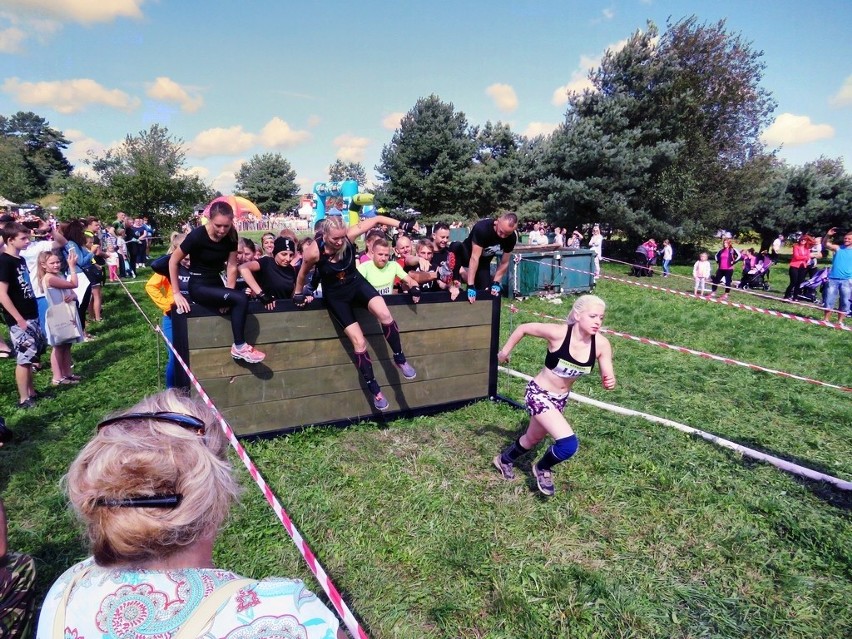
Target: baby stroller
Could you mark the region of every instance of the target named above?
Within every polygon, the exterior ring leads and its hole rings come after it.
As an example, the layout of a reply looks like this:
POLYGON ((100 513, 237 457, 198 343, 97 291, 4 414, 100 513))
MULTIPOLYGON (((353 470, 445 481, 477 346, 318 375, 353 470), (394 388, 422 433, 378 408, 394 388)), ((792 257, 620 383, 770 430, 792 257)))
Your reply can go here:
POLYGON ((768 276, 770 267, 774 263, 770 257, 766 255, 758 256, 758 262, 745 274, 740 283, 740 289, 761 289, 765 291, 769 290, 768 276))
POLYGON ((828 278, 829 268, 824 268, 803 283, 801 285, 796 299, 806 301, 812 303, 816 303, 818 290, 827 282, 828 278))
POLYGON ((648 268, 650 261, 648 258, 644 243, 634 251, 634 262, 630 271, 630 275, 635 277, 650 276, 652 275, 652 269, 648 268))

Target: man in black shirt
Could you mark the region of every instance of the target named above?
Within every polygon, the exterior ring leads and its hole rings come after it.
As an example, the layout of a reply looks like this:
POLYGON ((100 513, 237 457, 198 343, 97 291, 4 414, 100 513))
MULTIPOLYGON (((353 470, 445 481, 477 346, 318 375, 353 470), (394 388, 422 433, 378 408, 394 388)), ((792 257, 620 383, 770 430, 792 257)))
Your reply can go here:
POLYGON ((508 268, 511 256, 518 239, 516 228, 518 219, 514 213, 505 213, 496 219, 488 218, 476 223, 467 238, 462 242, 454 242, 449 248, 448 266, 453 270, 453 280, 459 279, 457 275, 461 267, 467 268, 466 279, 469 300, 472 304, 476 300, 477 290, 489 289, 492 295, 499 295, 502 287, 500 283, 508 268), (502 251, 502 258, 492 279, 490 272, 491 260, 502 251))

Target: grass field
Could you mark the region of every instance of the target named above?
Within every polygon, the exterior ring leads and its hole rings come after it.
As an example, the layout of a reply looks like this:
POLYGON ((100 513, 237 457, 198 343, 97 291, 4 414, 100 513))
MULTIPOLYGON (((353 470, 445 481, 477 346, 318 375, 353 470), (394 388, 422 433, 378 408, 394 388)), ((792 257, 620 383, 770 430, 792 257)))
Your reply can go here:
MULTIPOLYGON (((346 429, 312 429, 284 438, 249 443, 247 449, 371 637, 852 637, 852 525, 849 494, 802 480, 659 425, 570 403, 565 412, 581 439, 578 455, 555 471, 557 495, 548 501, 535 493, 527 459, 516 482, 502 481, 489 460, 523 428, 525 415, 507 404, 482 402, 451 413, 378 425, 370 422, 346 429)), ((78 387, 62 389, 27 412, 16 411, 11 361, 0 382, 0 409, 18 438, 0 451, 0 484, 10 519, 10 546, 36 556, 41 594, 63 569, 86 554, 58 481, 103 414, 127 406, 160 387, 164 348, 119 287, 107 287, 104 323, 93 328, 100 339, 75 347, 76 370, 87 379, 78 387)), ((852 395, 613 337, 618 388, 606 393, 595 380, 581 379, 574 388, 581 394, 673 419, 848 480, 852 479, 852 395)), ((606 327, 843 385, 852 386, 852 334, 601 280, 596 292, 608 301, 606 327)), ((245 491, 216 547, 216 563, 253 577, 281 574, 313 579, 272 512, 241 468, 245 491)), ((560 305, 532 299, 517 303, 520 313, 503 315, 503 336, 520 321, 537 321, 528 310, 564 317, 573 298, 560 305)), ((513 355, 512 367, 534 375, 543 360, 542 342, 522 342, 513 355)), ((520 400, 524 382, 501 376, 499 392, 520 400)), ((127 285, 155 322, 159 317, 138 283, 127 285)), ((791 311, 789 304, 742 297, 745 303, 791 311)), ((654 278, 649 283, 690 289, 688 280, 654 278)), ((607 265, 604 272, 622 277, 625 267, 607 265)), ((49 373, 38 374, 39 389, 49 384, 49 373)))

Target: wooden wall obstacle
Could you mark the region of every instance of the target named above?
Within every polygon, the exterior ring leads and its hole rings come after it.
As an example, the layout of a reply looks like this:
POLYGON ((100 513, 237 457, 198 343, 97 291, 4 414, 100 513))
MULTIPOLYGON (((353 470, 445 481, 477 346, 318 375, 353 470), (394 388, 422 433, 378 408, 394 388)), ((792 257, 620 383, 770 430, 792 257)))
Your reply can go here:
MULTIPOLYGON (((246 340, 267 354, 264 362, 253 365, 233 360, 228 353, 233 340, 229 318, 194 304, 189 314, 173 314, 174 344, 219 410, 239 437, 265 435, 296 430, 308 425, 347 424, 367 419, 380 420, 440 412, 496 395, 500 299, 485 295, 471 305, 463 295, 452 303, 447 292, 424 293, 419 304, 413 305, 406 294, 384 297, 399 327, 404 351, 417 372, 415 380, 405 380, 396 368, 378 322, 365 310, 355 312, 367 338, 376 376, 390 405, 385 412, 376 411, 353 360, 350 342, 319 299, 301 310, 288 300, 278 302, 271 312, 255 301, 250 303, 246 340)), ((181 369, 177 385, 188 386, 188 380, 181 369)))

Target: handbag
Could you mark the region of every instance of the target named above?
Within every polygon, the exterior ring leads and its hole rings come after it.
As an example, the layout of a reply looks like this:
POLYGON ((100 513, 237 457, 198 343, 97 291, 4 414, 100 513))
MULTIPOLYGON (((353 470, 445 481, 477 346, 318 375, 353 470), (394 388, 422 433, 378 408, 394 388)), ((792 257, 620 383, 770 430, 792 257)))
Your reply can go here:
POLYGON ((77 312, 76 305, 65 302, 50 305, 46 312, 45 319, 49 334, 57 344, 72 341, 80 338, 81 334, 77 319, 77 312))
POLYGON ((100 266, 92 262, 87 265, 80 268, 86 275, 92 285, 103 284, 103 272, 100 266))

